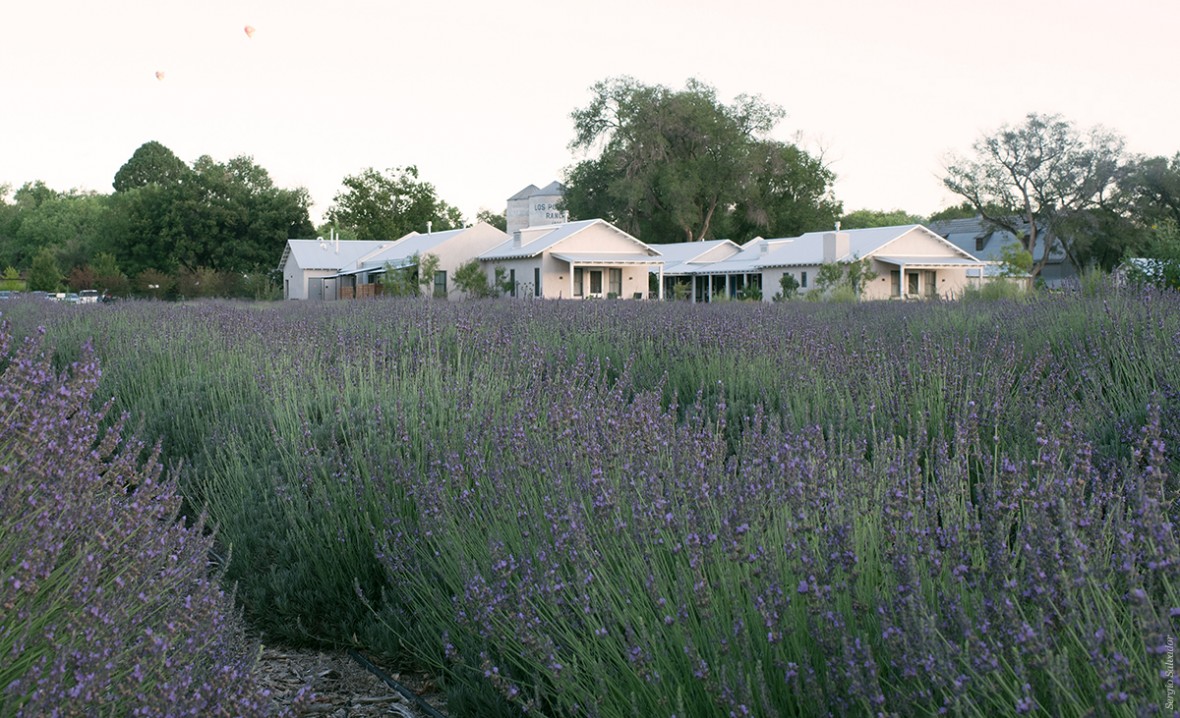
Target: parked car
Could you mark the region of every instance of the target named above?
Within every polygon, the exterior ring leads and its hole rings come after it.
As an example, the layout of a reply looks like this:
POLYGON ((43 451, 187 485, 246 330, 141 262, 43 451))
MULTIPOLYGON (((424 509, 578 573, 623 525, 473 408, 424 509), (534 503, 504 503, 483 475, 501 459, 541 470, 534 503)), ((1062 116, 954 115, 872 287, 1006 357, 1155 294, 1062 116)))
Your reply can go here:
POLYGON ((98 303, 100 296, 98 291, 93 289, 87 289, 85 290, 81 290, 78 294, 78 303, 87 304, 98 303))

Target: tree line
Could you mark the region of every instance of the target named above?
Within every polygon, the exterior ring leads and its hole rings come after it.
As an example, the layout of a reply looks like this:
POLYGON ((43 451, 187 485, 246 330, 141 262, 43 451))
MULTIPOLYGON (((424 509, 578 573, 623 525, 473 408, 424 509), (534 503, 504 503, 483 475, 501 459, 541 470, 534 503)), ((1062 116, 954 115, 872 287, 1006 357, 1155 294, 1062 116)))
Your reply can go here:
MULTIPOLYGON (((571 112, 574 135, 569 147, 582 158, 566 168, 563 206, 572 219, 603 218, 648 243, 791 236, 840 224, 847 229, 978 217, 989 227, 1011 231, 1026 249, 1030 274, 1038 274, 1057 244, 1078 269, 1094 265, 1109 270, 1127 256, 1180 259, 1180 154, 1170 158, 1131 155, 1121 135, 1101 128, 1082 129, 1058 115, 1029 114, 1020 125, 1007 125, 977 139, 968 154, 949 157, 942 183, 963 201, 928 218, 898 209, 845 211, 834 192, 835 175, 821 155, 771 136, 786 112, 757 96, 742 95, 724 104, 713 88, 692 78, 679 90, 619 76, 593 85, 589 104, 571 112)), ((112 294, 273 296, 278 292, 276 266, 287 239, 327 234, 310 222, 308 191, 276 187, 266 170, 244 155, 222 163, 204 155, 189 165, 157 141, 144 143, 115 174, 112 193, 56 191, 35 180, 14 191, 0 186, 0 284, 10 286, 24 278, 29 289, 96 288, 112 294)), ((395 239, 409 232, 464 227, 465 217, 410 165, 382 170, 368 168, 345 178, 324 219, 345 239, 395 239)), ((505 214, 483 210, 474 219, 505 228, 505 214)))
POLYGON ((901 210, 861 209, 846 213, 833 192, 835 177, 820 157, 769 135, 784 113, 782 108, 756 97, 740 96, 729 105, 719 101, 713 88, 692 79, 679 91, 622 77, 595 84, 589 104, 571 113, 576 133, 570 147, 587 155, 569 169, 565 205, 573 218, 602 217, 650 243, 730 238, 741 243, 756 236, 784 237, 832 227, 837 220, 846 229, 979 217, 985 229, 1005 230, 1019 238, 1028 272, 1036 277, 1058 246, 1077 270, 1095 266, 1109 271, 1127 257, 1155 257, 1180 261, 1180 154, 1169 157, 1131 155, 1120 134, 1099 127, 1084 129, 1058 115, 1029 114, 1020 125, 1006 125, 977 139, 968 155, 951 155, 946 164, 942 184, 963 201, 926 218, 901 210))
MULTIPOLYGON (((144 143, 113 176, 112 193, 53 190, 40 181, 29 182, 14 191, 0 186, 0 288, 48 291, 96 289, 112 296, 182 297, 227 296, 266 298, 279 296, 277 265, 288 238, 308 238, 327 233, 326 225, 318 229, 311 223, 307 190, 276 187, 268 172, 245 155, 221 162, 204 155, 189 165, 158 141, 144 143)), ((345 187, 327 213, 327 220, 347 239, 397 238, 413 230, 423 231, 430 220, 438 230, 462 226, 464 220, 458 210, 439 199, 433 185, 420 179, 416 166, 378 171, 370 168, 342 180, 345 187)))

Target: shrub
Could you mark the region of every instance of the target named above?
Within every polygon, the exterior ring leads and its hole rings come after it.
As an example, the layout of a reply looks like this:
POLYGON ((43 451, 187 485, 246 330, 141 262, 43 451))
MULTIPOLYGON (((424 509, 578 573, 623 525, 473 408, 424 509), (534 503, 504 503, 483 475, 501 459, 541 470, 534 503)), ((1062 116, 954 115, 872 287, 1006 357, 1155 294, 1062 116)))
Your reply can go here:
POLYGON ((495 295, 495 291, 490 283, 486 272, 477 259, 473 259, 459 266, 455 271, 453 279, 456 287, 465 293, 469 298, 487 298, 495 295))
POLYGON ((799 289, 799 281, 790 273, 785 273, 780 279, 780 291, 774 295, 773 300, 776 302, 788 301, 796 297, 799 289))
POLYGON ((965 289, 962 296, 963 301, 998 301, 1003 300, 1014 301, 1026 298, 1028 293, 1018 282, 1007 279, 994 278, 979 287, 970 286, 965 289))
POLYGON ((162 477, 158 454, 121 434, 121 421, 102 431, 105 411, 89 407, 101 375, 92 351, 86 347, 67 373, 57 376, 38 339, 29 338, 10 354, 11 335, 6 324, 0 335, 0 485, 0 687, 0 715, 267 716, 267 699, 253 675, 254 657, 231 599, 207 568, 212 542, 200 518, 188 525, 178 513, 180 499, 173 485, 162 477))

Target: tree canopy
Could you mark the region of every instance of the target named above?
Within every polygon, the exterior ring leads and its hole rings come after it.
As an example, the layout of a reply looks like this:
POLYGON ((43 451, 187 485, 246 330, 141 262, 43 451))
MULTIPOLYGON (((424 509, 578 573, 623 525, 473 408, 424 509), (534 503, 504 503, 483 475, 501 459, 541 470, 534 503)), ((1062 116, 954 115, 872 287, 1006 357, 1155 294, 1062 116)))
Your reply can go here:
POLYGON ((203 155, 184 173, 172 167, 166 148, 141 152, 142 146, 116 176, 123 179, 115 184, 124 187, 115 194, 116 205, 126 221, 122 240, 113 250, 122 267, 133 274, 148 269, 172 271, 178 268, 247 272, 273 269, 287 239, 308 236, 314 231, 309 215, 309 196, 304 188, 290 190, 275 187, 267 171, 245 155, 222 163, 203 155), (158 160, 168 171, 155 171, 148 165, 158 160))
POLYGON ((944 184, 949 190, 965 198, 987 222, 1020 238, 1025 250, 1034 255, 1033 275, 1038 274, 1049 259, 1054 245, 1060 242, 1073 262, 1079 265, 1082 240, 1079 223, 1088 213, 1106 207, 1125 164, 1123 138, 1098 127, 1083 133, 1059 115, 1041 115, 1032 113, 1018 126, 1005 125, 996 132, 982 136, 973 144, 974 156, 970 158, 952 157, 946 168, 944 184))
POLYGON ((343 180, 344 190, 336 195, 333 206, 326 213, 328 221, 343 228, 357 238, 364 240, 394 240, 412 231, 425 232, 428 221, 434 231, 460 228, 464 226, 462 212, 439 198, 433 185, 420 179, 417 167, 412 165, 404 168, 390 168, 384 174, 370 167, 355 175, 350 175, 343 180))
POLYGON ((899 209, 885 211, 861 209, 843 215, 840 219, 841 229, 857 229, 895 226, 913 224, 924 224, 926 220, 920 216, 911 214, 899 209))
POLYGON ((784 114, 782 109, 755 96, 741 95, 728 105, 720 102, 713 88, 692 78, 679 92, 660 85, 645 85, 627 76, 595 83, 590 104, 571 113, 576 133, 570 149, 595 154, 567 169, 564 205, 573 218, 601 217, 648 242, 695 241, 731 234, 792 234, 830 223, 840 211, 830 191, 834 176, 822 163, 797 147, 768 138, 771 131, 784 114))
POLYGON ((506 210, 501 210, 498 214, 487 209, 482 209, 477 212, 476 218, 476 222, 484 222, 503 231, 507 232, 507 221, 506 210))
POLYGON ((112 184, 115 192, 124 192, 132 189, 154 184, 164 186, 171 186, 179 184, 191 178, 193 171, 167 147, 156 141, 149 141, 137 148, 131 157, 116 173, 112 184))

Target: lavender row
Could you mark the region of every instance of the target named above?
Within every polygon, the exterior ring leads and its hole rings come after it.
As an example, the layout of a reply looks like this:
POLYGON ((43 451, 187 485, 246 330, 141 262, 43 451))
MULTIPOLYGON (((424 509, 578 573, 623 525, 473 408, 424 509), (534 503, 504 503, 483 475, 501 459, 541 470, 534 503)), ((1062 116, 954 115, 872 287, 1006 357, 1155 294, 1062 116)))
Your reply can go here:
POLYGON ((254 675, 255 657, 232 599, 208 564, 214 541, 206 535, 203 516, 181 517, 176 486, 163 475, 159 453, 123 433, 123 421, 108 414, 109 404, 93 403, 101 379, 97 360, 89 346, 78 347, 78 359, 63 372, 56 371, 38 333, 14 341, 6 322, 0 330, 0 579, 0 715, 35 716, 126 715, 142 716, 273 715, 269 697, 254 675))
POLYGON ((1166 710, 1165 653, 1176 632, 1175 551, 1180 302, 1169 294, 1110 295, 1106 300, 1062 296, 1025 304, 715 307, 633 303, 379 302, 338 306, 138 305, 44 318, 64 352, 92 335, 109 368, 103 387, 181 467, 185 499, 208 510, 234 557, 229 570, 250 617, 285 640, 358 642, 440 670, 455 690, 548 714, 733 715, 927 713, 1153 714, 1166 710))

